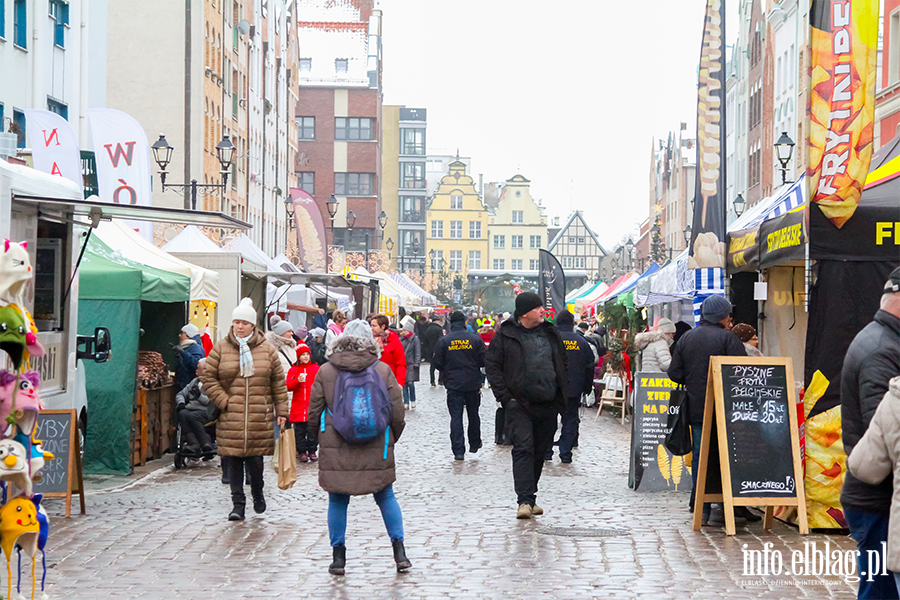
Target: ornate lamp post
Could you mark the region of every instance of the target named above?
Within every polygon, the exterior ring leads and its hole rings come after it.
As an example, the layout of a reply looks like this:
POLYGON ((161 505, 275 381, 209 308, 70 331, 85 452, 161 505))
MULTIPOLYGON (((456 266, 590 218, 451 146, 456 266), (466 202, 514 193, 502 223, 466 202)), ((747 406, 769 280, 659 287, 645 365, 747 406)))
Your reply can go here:
POLYGON ((216 154, 221 166, 221 174, 222 184, 198 184, 197 179, 192 179, 190 183, 172 184, 166 184, 166 178, 167 174, 166 169, 171 160, 175 148, 168 144, 164 134, 160 134, 159 139, 151 145, 151 149, 155 161, 159 167, 160 179, 163 193, 168 188, 174 188, 184 192, 190 189, 190 202, 192 210, 196 210, 198 189, 220 189, 224 191, 227 187, 228 172, 234 159, 235 147, 231 141, 230 136, 226 134, 216 147, 216 154))
POLYGON ((781 165, 782 177, 782 183, 787 184, 786 177, 788 163, 790 162, 795 144, 792 139, 788 136, 787 132, 783 132, 781 136, 775 144, 776 154, 781 165))

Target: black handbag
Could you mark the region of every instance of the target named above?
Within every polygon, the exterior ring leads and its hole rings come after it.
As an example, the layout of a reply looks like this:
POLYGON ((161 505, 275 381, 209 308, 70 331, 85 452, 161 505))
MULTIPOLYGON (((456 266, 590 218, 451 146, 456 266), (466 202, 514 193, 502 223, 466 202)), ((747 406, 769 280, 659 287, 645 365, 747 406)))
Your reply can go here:
POLYGON ((670 393, 669 409, 667 415, 667 432, 664 445, 673 455, 680 456, 691 453, 693 448, 690 420, 688 395, 683 385, 682 384, 670 393))

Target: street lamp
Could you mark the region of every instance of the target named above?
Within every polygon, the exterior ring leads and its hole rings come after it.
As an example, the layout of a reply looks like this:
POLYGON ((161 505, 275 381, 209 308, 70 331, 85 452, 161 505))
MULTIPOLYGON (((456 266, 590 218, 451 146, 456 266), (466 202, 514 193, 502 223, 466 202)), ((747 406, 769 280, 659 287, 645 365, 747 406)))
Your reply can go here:
POLYGON ((435 261, 436 253, 435 249, 432 248, 429 252, 429 254, 431 269, 433 272, 435 269, 435 261))
POLYGON ((356 217, 353 211, 351 209, 347 214, 346 220, 347 222, 347 229, 352 231, 356 221, 356 217))
POLYGON ((294 225, 294 221, 293 221, 295 212, 294 209, 294 202, 292 197, 289 195, 285 197, 284 203, 287 217, 288 221, 288 230, 293 229, 294 225))
POLYGON ((628 256, 629 260, 629 264, 633 266, 633 256, 634 242, 630 237, 626 242, 625 246, 626 246, 628 256))
POLYGON ((734 200, 733 205, 735 213, 739 218, 743 213, 746 206, 746 202, 742 195, 738 194, 734 200))
MULTIPOLYGON (((418 236, 413 239, 413 245, 414 263, 418 265, 417 258, 418 253, 420 249, 418 236)), ((424 268, 420 267, 420 273, 421 275, 424 268)))
POLYGON ((690 224, 688 224, 685 229, 684 232, 684 238, 686 246, 687 248, 690 244, 690 243, 692 235, 692 228, 690 224))
POLYGON ((152 144, 151 149, 155 161, 159 167, 160 179, 163 193, 168 188, 178 189, 184 192, 190 189, 191 199, 191 209, 196 210, 198 188, 226 190, 227 186, 228 175, 234 156, 235 148, 227 133, 216 147, 217 157, 221 166, 222 184, 198 184, 197 179, 192 179, 190 183, 172 184, 166 184, 166 167, 170 164, 174 148, 165 140, 165 135, 161 133, 158 140, 152 144))
POLYGON ((386 242, 385 243, 385 247, 388 249, 389 253, 389 259, 393 260, 392 259, 392 252, 394 245, 392 238, 388 238, 386 242))
POLYGON ((787 166, 791 159, 793 150, 795 144, 788 135, 787 132, 783 132, 781 136, 775 144, 776 154, 778 159, 781 164, 782 176, 782 183, 787 184, 786 180, 787 166))
POLYGON ((383 230, 386 226, 388 219, 388 215, 383 211, 382 210, 379 216, 379 224, 381 229, 383 230))

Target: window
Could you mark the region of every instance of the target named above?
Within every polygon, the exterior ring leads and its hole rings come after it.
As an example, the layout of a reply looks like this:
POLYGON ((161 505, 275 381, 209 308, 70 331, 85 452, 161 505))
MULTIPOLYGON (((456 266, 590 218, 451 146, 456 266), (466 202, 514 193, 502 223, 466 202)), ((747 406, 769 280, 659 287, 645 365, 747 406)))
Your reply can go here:
POLYGON ((401 146, 400 153, 408 155, 425 155, 425 128, 405 128, 401 130, 401 146))
POLYGON ((514 270, 522 270, 523 268, 523 260, 521 259, 511 259, 511 269, 514 270))
POLYGON ((334 191, 335 195, 348 196, 369 196, 374 195, 373 190, 373 185, 374 175, 367 173, 334 173, 334 191))
POLYGON ((524 235, 511 235, 511 249, 522 249, 523 247, 524 235))
MULTIPOLYGON (((27 48, 27 9, 25 0, 14 0, 13 17, 14 15, 14 35, 13 40, 15 45, 23 49, 27 48)), ((19 147, 25 147, 20 145, 19 147)))
POLYGON ((422 209, 422 202, 424 198, 419 196, 399 196, 400 210, 400 221, 410 223, 424 223, 424 213, 422 209))
POLYGON ((307 73, 311 72, 311 66, 312 58, 299 58, 299 71, 302 73, 307 73))
POLYGON ((444 263, 443 250, 434 250, 434 256, 432 266, 432 270, 442 270, 444 265, 442 264, 444 263))
POLYGON ((574 268, 577 269, 584 269, 585 267, 585 257, 581 256, 578 256, 574 257, 574 268))
POLYGON ((567 256, 563 256, 561 261, 563 269, 571 269, 573 264, 573 262, 572 257, 567 256))
POLYGON ((337 117, 335 120, 335 140, 372 140, 373 119, 369 118, 357 118, 337 117))
POLYGON ((346 74, 348 71, 348 59, 335 59, 335 72, 338 74, 346 74))
POLYGON ((505 235, 493 235, 494 246, 492 247, 499 249, 505 249, 505 235))
POLYGON ((54 28, 54 44, 65 49, 65 32, 68 25, 69 17, 68 19, 69 8, 68 3, 62 0, 50 0, 49 5, 49 11, 50 17, 54 19, 55 23, 54 28))
POLYGON ((470 239, 481 239, 481 221, 470 221, 470 236, 469 234, 470 239))
POLYGON ((414 189, 426 189, 425 169, 425 165, 422 161, 417 163, 400 163, 401 173, 401 180, 400 184, 401 188, 414 189))
POLYGON ((455 210, 463 210, 463 197, 460 195, 451 195, 450 209, 455 210))
POLYGON ((496 270, 505 270, 505 259, 493 259, 493 269, 496 270))
POLYGON ((574 237, 568 237, 568 243, 571 244, 575 244, 576 242, 576 238, 574 237))
POLYGON ((469 269, 481 269, 481 251, 469 251, 469 269))
POLYGON ((524 211, 518 210, 512 210, 512 224, 520 224, 524 223, 524 211))
POLYGON ((541 235, 531 235, 530 238, 530 249, 540 249, 541 245, 541 235))
POLYGON ((432 221, 431 228, 431 238, 442 239, 443 237, 443 221, 432 221))
POLYGON ((537 259, 530 259, 529 264, 529 269, 533 271, 535 271, 539 270, 539 260, 537 259))
POLYGON ((60 102, 55 100, 48 97, 47 102, 47 107, 48 111, 52 112, 62 117, 67 120, 68 119, 67 115, 68 109, 66 104, 60 102))
POLYGON ((579 237, 577 238, 577 242, 580 246, 581 245, 585 244, 585 238, 583 237, 579 237))
POLYGON ((449 267, 450 271, 455 272, 462 271, 462 250, 450 250, 449 255, 449 267))
POLYGON ((315 172, 297 172, 300 188, 313 197, 315 194, 315 172))
POLYGON ((17 148, 26 148, 26 121, 24 112, 13 109, 13 124, 15 127, 15 133, 17 133, 17 148))
POLYGON ((298 128, 299 139, 304 140, 311 140, 315 139, 315 117, 298 117, 296 120, 298 128))
POLYGON ((450 221, 450 239, 462 239, 463 221, 450 221))

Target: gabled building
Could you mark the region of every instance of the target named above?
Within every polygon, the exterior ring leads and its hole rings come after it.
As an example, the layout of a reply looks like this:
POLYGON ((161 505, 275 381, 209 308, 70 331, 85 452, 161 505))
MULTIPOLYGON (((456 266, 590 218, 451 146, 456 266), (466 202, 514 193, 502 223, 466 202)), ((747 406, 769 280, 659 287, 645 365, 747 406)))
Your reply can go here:
POLYGON ((588 226, 581 211, 574 211, 556 235, 549 243, 547 248, 560 262, 568 278, 576 276, 595 279, 599 278, 601 262, 608 254, 599 241, 596 235, 588 226))
MULTIPOLYGON (((488 259, 488 212, 482 201, 473 178, 466 173, 466 165, 461 161, 455 161, 449 164, 449 174, 443 177, 427 209, 427 242, 417 255, 419 264, 424 267, 424 260, 427 254, 430 272, 441 271, 446 267, 453 278, 460 274, 464 279, 470 270, 481 270, 486 266, 488 259)), ((406 268, 410 269, 410 264, 406 262, 406 268)), ((400 265, 402 271, 405 265, 400 265)))
POLYGON ((539 249, 547 247, 547 219, 541 207, 533 198, 530 192, 530 181, 518 174, 506 181, 496 210, 489 218, 490 247, 489 252, 489 260, 485 268, 495 270, 513 272, 526 270, 538 271, 539 249))

